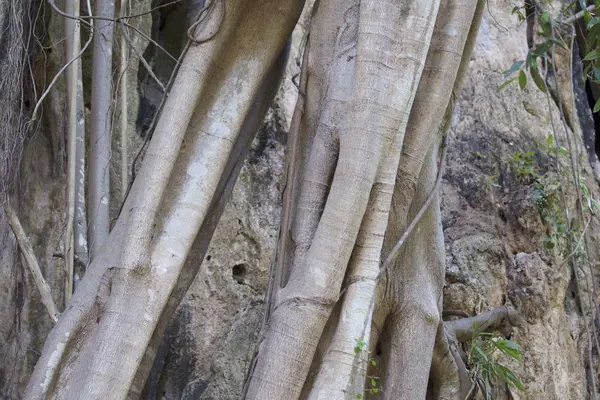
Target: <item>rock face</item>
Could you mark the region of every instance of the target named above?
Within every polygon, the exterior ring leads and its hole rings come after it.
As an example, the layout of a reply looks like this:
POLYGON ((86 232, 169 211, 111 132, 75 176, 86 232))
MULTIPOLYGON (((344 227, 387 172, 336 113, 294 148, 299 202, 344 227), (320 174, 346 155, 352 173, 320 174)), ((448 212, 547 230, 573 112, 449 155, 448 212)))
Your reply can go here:
MULTIPOLYGON (((447 255, 447 268, 443 307, 473 315, 504 304, 517 308, 527 323, 511 337, 523 346, 523 365, 510 364, 526 386, 526 393, 512 392, 512 399, 586 399, 587 390, 588 343, 582 314, 590 312, 589 269, 583 261, 575 270, 564 259, 565 238, 555 234, 556 243, 551 249, 547 237, 553 235, 552 207, 541 203, 539 193, 551 191, 553 182, 570 180, 569 175, 554 168, 553 154, 538 143, 547 143, 549 134, 565 148, 568 134, 593 196, 598 199, 598 189, 590 170, 579 129, 563 130, 558 108, 530 83, 524 91, 514 85, 499 93, 496 88, 503 82, 502 71, 528 54, 524 27, 510 14, 513 4, 505 0, 490 0, 457 107, 448 145, 448 163, 443 183, 442 209, 447 255)), ((295 34, 286 78, 276 101, 254 143, 198 275, 169 326, 144 393, 146 399, 238 399, 262 322, 264 299, 278 233, 286 132, 297 93, 290 79, 296 71, 294 59, 302 33, 301 27, 295 34)), ((10 361, 0 366, 0 398, 18 399, 51 325, 29 277, 20 262, 14 241, 1 215, 0 230, 3 251, 0 255, 0 321, 10 321, 0 324, 0 358, 10 361)), ((62 260, 54 254, 61 250, 64 165, 51 135, 45 133, 31 140, 21 169, 29 171, 20 200, 24 227, 30 236, 48 280, 52 281, 56 301, 61 300, 62 260)), ((591 238, 600 238, 597 216, 587 227, 591 238)), ((567 204, 574 213, 576 196, 565 182, 567 204)), ((596 239, 588 245, 593 252, 599 247, 596 239)), ((560 165, 568 166, 568 157, 560 165)))

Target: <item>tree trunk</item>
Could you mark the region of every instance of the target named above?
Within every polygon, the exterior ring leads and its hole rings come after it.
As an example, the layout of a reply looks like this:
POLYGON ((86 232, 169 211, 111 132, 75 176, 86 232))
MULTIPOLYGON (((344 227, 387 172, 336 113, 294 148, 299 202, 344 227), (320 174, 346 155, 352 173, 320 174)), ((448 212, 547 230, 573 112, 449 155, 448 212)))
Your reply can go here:
POLYGON ((110 229, 110 169, 112 125, 112 78, 113 74, 112 65, 113 41, 115 23, 109 19, 114 18, 115 10, 114 0, 97 0, 95 14, 105 19, 99 19, 94 22, 93 56, 90 133, 89 168, 89 192, 88 209, 89 213, 88 236, 88 241, 90 245, 90 259, 96 256, 108 236, 110 229))
MULTIPOLYGON (((503 114, 494 79, 502 66, 486 64, 495 43, 488 36, 497 28, 487 20, 479 58, 470 56, 485 2, 476 0, 437 0, 399 3, 389 0, 335 0, 308 2, 309 23, 299 79, 297 103, 288 138, 281 230, 266 303, 266 318, 242 397, 266 399, 382 398, 397 399, 464 399, 472 383, 460 346, 474 334, 473 321, 489 332, 517 325, 507 304, 525 313, 540 312, 524 329, 551 344, 575 348, 577 311, 570 310, 566 274, 551 269, 550 255, 542 253, 549 270, 530 268, 519 254, 540 252, 523 221, 530 217, 518 207, 527 201, 507 202, 506 198, 522 189, 510 185, 510 164, 486 147, 487 159, 470 157, 491 141, 523 144, 505 132, 479 128, 495 118, 510 131, 522 105, 536 94, 520 91, 518 106, 503 114), (485 80, 466 83, 470 92, 488 91, 489 104, 480 97, 459 107, 460 124, 471 132, 467 144, 448 131, 465 70, 474 63, 485 80), (482 175, 501 174, 502 194, 473 181, 473 167, 482 175), (553 301, 539 307, 541 285, 559 287, 553 301), (444 307, 459 309, 462 320, 442 321, 444 307), (454 216, 475 214, 466 230, 454 216), (528 244, 514 246, 509 234, 528 244), (443 277, 461 267, 460 277, 443 277), (453 226, 444 244, 443 230, 453 226), (498 226, 498 233, 499 239, 488 236, 498 226)), ((155 128, 147 132, 149 146, 142 149, 143 162, 112 231, 98 252, 48 339, 27 388, 26 398, 239 398, 238 387, 254 341, 253 322, 257 323, 276 227, 267 233, 273 242, 258 244, 242 230, 245 207, 238 207, 230 233, 245 238, 225 243, 229 252, 219 264, 207 249, 248 152, 253 138, 280 81, 287 55, 286 43, 303 7, 301 0, 200 0, 187 4, 153 3, 154 30, 165 36, 165 19, 175 19, 187 33, 182 61, 155 128), (239 293, 245 306, 230 312, 223 299, 239 293), (243 335, 245 339, 222 353, 218 343, 243 335), (203 312, 226 322, 217 330, 203 312), (197 274, 203 295, 190 288, 197 274), (189 301, 172 317, 187 291, 189 301), (254 249, 238 259, 241 246, 254 249), (254 306, 252 318, 241 316, 254 306), (205 255, 208 269, 199 270, 205 255)), ((115 157, 111 165, 114 193, 129 161, 115 157)), ((37 219, 28 220, 28 209, 19 212, 26 231, 36 232, 37 219)), ((122 132, 129 119, 122 115, 120 144, 136 142, 132 132, 122 132)), ((563 382, 567 357, 553 357, 547 351, 563 382)), ((163 80, 150 55, 139 62, 163 80)), ((277 219, 276 205, 257 224, 277 219)), ((547 132, 548 124, 540 119, 531 130, 547 132)), ((62 236, 64 223, 59 219, 51 228, 62 236)), ((532 356, 546 352, 540 338, 532 356)), ((522 56, 508 51, 501 62, 522 56)), ((50 298, 64 291, 53 283, 50 298)), ((40 276, 53 282, 42 263, 40 276)), ((39 207, 64 210, 49 201, 39 207)), ((519 367, 533 372, 540 362, 519 367)), ((34 232, 30 254, 37 251, 34 232)), ((67 214, 72 218, 72 190, 67 214)), ((141 57, 139 47, 130 57, 141 57)), ((273 175, 272 165, 262 169, 273 175)))
POLYGON ((192 34, 192 40, 211 39, 204 43, 193 44, 184 59, 140 170, 114 229, 89 268, 67 309, 47 339, 44 350, 29 383, 26 396, 31 399, 54 398, 124 398, 130 390, 136 372, 156 326, 176 286, 187 255, 208 212, 213 195, 239 138, 239 133, 258 93, 260 84, 274 64, 297 19, 302 7, 300 2, 265 1, 259 5, 240 0, 227 3, 227 13, 219 2, 208 9, 206 20, 192 34), (255 39, 261 37, 261 45, 257 47, 255 39))

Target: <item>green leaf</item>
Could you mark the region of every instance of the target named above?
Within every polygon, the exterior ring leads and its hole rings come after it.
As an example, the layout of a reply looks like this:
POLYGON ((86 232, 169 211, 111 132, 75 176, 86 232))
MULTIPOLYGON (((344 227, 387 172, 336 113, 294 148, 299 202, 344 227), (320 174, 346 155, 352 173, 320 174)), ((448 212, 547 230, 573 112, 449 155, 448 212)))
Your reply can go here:
POLYGON ((593 109, 593 112, 596 113, 600 110, 600 97, 596 102, 593 109))
POLYGON ((511 15, 515 15, 515 13, 518 17, 519 21, 523 21, 525 18, 524 14, 521 12, 521 8, 525 8, 515 5, 511 11, 511 15))
POLYGON ((506 78, 511 75, 522 67, 525 61, 524 60, 521 60, 514 62, 509 69, 503 72, 504 77, 506 78))
POLYGON ((507 81, 506 81, 499 86, 497 90, 499 93, 502 90, 511 83, 518 79, 517 77, 511 79, 507 81))
POLYGON ((575 0, 574 1, 568 4, 563 13, 565 17, 567 14, 570 9, 575 7, 578 3, 578 2, 579 1, 575 0))
POLYGON ((540 23, 542 24, 546 24, 550 22, 550 16, 548 12, 546 11, 541 15, 540 19, 540 23))
POLYGON ((526 58, 526 69, 537 69, 537 56, 534 56, 532 52, 530 51, 529 51, 526 58))
POLYGON ((585 48, 586 52, 590 51, 596 47, 596 42, 600 36, 600 24, 594 24, 588 31, 588 32, 586 36, 585 48))
POLYGON ((497 374, 503 380, 507 383, 515 387, 521 391, 526 391, 523 385, 510 369, 505 366, 501 364, 496 364, 497 374))
POLYGON ((527 77, 524 70, 520 70, 519 79, 519 85, 522 91, 523 90, 524 90, 527 84, 527 77))
POLYGON ((600 58, 600 54, 598 51, 598 49, 596 49, 591 51, 584 57, 583 61, 592 61, 597 59, 600 58))
POLYGON ((552 43, 550 42, 552 41, 547 40, 538 45, 533 49, 532 53, 534 57, 538 57, 544 55, 550 47, 552 43))
POLYGON ((493 341, 494 346, 502 352, 508 356, 518 361, 522 361, 521 356, 521 349, 519 345, 515 342, 510 340, 504 339, 493 341))
POLYGON ((376 387, 377 385, 377 383, 375 379, 373 378, 371 378, 370 381, 372 387, 376 387))
MULTIPOLYGON (((551 47, 555 45, 559 45, 560 47, 564 47, 564 46, 563 42, 551 38, 547 38, 545 41, 539 44, 530 52, 534 59, 538 57, 543 56, 551 47)), ((530 67, 534 67, 531 64, 530 67)), ((536 67, 537 69, 537 64, 536 67)))
POLYGON ((488 361, 488 357, 486 353, 478 346, 475 346, 474 349, 485 363, 489 362, 488 361))
POLYGON ((546 87, 545 83, 543 79, 540 75, 538 70, 536 69, 531 69, 530 72, 531 76, 539 90, 545 93, 546 91, 546 87))
POLYGON ((592 28, 595 25, 599 23, 600 23, 600 18, 593 18, 588 22, 587 27, 588 30, 592 28))
POLYGON ((377 365, 376 360, 372 359, 371 361, 371 365, 374 366, 376 366, 377 365))
POLYGON ((548 137, 546 142, 547 142, 548 147, 551 147, 553 144, 553 136, 551 133, 548 137))

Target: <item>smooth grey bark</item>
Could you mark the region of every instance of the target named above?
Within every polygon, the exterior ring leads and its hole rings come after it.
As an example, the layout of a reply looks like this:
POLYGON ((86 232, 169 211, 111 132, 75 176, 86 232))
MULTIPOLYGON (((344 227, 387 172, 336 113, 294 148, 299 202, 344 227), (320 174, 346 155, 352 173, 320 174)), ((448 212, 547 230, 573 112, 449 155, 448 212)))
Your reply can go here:
POLYGON ((270 72, 260 86, 260 90, 252 107, 248 112, 239 136, 220 181, 214 194, 206 218, 201 227, 189 253, 176 286, 166 307, 161 316, 132 385, 128 397, 132 399, 137 399, 143 389, 154 396, 159 394, 153 392, 154 383, 150 383, 143 387, 152 367, 154 374, 159 374, 165 360, 155 359, 159 347, 162 343, 164 333, 173 314, 196 277, 220 218, 231 196, 236 181, 252 142, 275 95, 284 72, 290 46, 285 47, 270 72))
MULTIPOLYGON (((86 149, 85 126, 85 116, 81 60, 77 58, 65 72, 67 91, 67 158, 68 163, 67 168, 67 228, 65 234, 65 253, 67 269, 65 287, 65 304, 70 298, 76 281, 81 278, 75 271, 75 264, 85 267, 88 261, 86 203, 85 192, 86 181, 85 166, 86 149)), ((65 59, 67 62, 77 56, 81 49, 80 23, 70 18, 64 19, 66 37, 65 41, 66 45, 65 59)), ((80 4, 78 0, 66 2, 65 13, 78 17, 80 4)))
POLYGON ((247 0, 231 0, 225 14, 217 2, 191 36, 202 43, 192 44, 183 61, 140 170, 114 229, 87 271, 68 307, 49 336, 28 386, 26 396, 31 399, 54 398, 119 399, 128 395, 156 327, 173 294, 185 263, 199 230, 208 217, 213 196, 219 186, 248 114, 260 89, 260 84, 271 69, 289 36, 302 9, 302 2, 269 0, 257 4, 247 0), (260 46, 256 46, 257 37, 263 38, 260 46), (137 247, 146 243, 150 247, 137 247))
MULTIPOLYGON (((410 2, 406 9, 391 1, 336 1, 318 3, 307 46, 305 78, 306 92, 301 94, 297 147, 293 152, 300 172, 290 171, 288 175, 298 179, 292 184, 292 223, 287 222, 279 278, 283 287, 274 294, 274 307, 249 385, 248 398, 275 399, 298 398, 303 390, 310 399, 343 396, 364 386, 356 383, 359 368, 336 369, 336 352, 351 354, 356 339, 382 336, 370 326, 381 327, 387 318, 385 334, 390 350, 380 369, 385 391, 392 398, 419 398, 425 396, 436 335, 439 327, 443 273, 443 242, 438 199, 430 207, 383 283, 395 295, 379 296, 377 284, 381 259, 430 195, 438 172, 437 157, 445 112, 452 95, 475 7, 474 1, 410 2), (339 298, 343 283, 345 295, 337 313, 331 313, 339 298), (340 377, 341 385, 332 384, 332 377, 340 377)), ((195 41, 184 60, 139 173, 115 227, 75 295, 72 304, 50 336, 27 391, 32 398, 85 396, 92 399, 106 396, 135 398, 141 391, 164 327, 199 267, 185 264, 190 254, 202 256, 241 161, 235 157, 245 151, 251 138, 245 132, 257 95, 299 13, 301 2, 248 1, 208 2, 191 34, 195 41)))
MULTIPOLYGON (((90 131, 89 152, 88 199, 88 241, 90 249, 90 259, 93 259, 108 236, 110 229, 110 216, 109 212, 110 192, 110 168, 112 124, 111 117, 112 87, 113 77, 112 63, 114 28, 115 22, 103 19, 97 19, 94 26, 92 77, 90 131)), ((115 10, 114 0, 96 0, 95 15, 106 18, 114 18, 115 10)))
POLYGON ((437 172, 436 153, 445 126, 448 105, 455 94, 455 82, 464 59, 463 52, 474 20, 476 1, 445 1, 439 6, 442 14, 427 13, 424 3, 410 3, 411 10, 398 14, 382 2, 372 9, 369 2, 338 1, 318 4, 310 29, 307 89, 298 143, 304 146, 294 162, 300 172, 288 172, 288 178, 298 173, 302 178, 295 199, 284 204, 292 209, 294 223, 284 222, 277 264, 283 267, 281 288, 275 299, 267 331, 249 389, 248 398, 327 398, 361 393, 364 385, 355 383, 365 376, 354 349, 358 340, 376 341, 381 332, 369 332, 372 312, 379 330, 387 318, 385 340, 393 346, 377 375, 383 376, 384 394, 390 398, 419 398, 425 396, 435 338, 440 319, 444 264, 444 250, 437 199, 408 240, 395 266, 385 274, 382 291, 375 299, 375 285, 382 257, 391 249, 430 194, 437 172), (361 126, 361 139, 353 137, 352 149, 361 149, 362 138, 369 138, 369 156, 361 156, 344 149, 345 139, 352 137, 353 118, 361 118, 352 102, 364 95, 376 108, 363 105, 359 112, 372 113, 369 126, 361 126), (429 21, 431 25, 424 27, 407 24, 420 47, 407 40, 391 51, 394 33, 403 32, 403 15, 421 15, 420 21, 429 21), (361 53, 361 42, 379 30, 381 36, 374 40, 372 47, 386 50, 361 53), (350 206, 361 196, 353 192, 354 185, 362 187, 359 192, 370 195, 364 209, 350 206), (368 73, 357 69, 361 62, 382 66, 387 70, 368 73), (364 77, 373 74, 388 85, 384 90, 372 82, 366 90, 364 77), (400 93, 391 93, 393 84, 414 92, 402 104, 400 93), (386 143, 384 152, 379 153, 377 135, 395 132, 386 143), (368 12, 376 9, 377 23, 371 26, 368 12), (399 54, 400 62, 387 58, 390 53, 399 54), (378 96, 391 89, 381 104, 378 96), (345 172, 352 176, 353 182, 343 180, 345 172), (336 180, 342 182, 343 191, 336 187, 336 180), (362 170, 362 162, 370 163, 369 168, 362 170), (344 297, 339 299, 342 280, 344 297), (416 64, 402 64, 407 58, 416 64), (339 312, 331 314, 335 303, 339 312), (352 153, 351 162, 344 157, 352 153), (418 69, 425 67, 422 77, 418 69))

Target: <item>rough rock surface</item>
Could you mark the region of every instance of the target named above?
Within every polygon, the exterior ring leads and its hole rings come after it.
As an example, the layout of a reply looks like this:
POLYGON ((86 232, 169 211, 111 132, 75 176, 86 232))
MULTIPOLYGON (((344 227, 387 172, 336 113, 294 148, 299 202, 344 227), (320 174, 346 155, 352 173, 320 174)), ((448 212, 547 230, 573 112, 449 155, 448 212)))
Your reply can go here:
MULTIPOLYGON (((552 131, 548 101, 531 83, 523 92, 514 85, 498 94, 497 88, 503 81, 502 74, 514 61, 526 58, 525 27, 509 14, 513 4, 506 0, 492 0, 485 14, 450 133, 448 163, 443 185, 443 221, 447 252, 447 269, 444 303, 446 309, 462 310, 472 315, 506 303, 518 309, 527 323, 512 336, 524 347, 524 364, 512 365, 527 389, 525 394, 513 392, 513 399, 586 399, 586 340, 581 314, 589 307, 580 305, 570 266, 565 265, 557 251, 543 248, 548 228, 534 199, 536 187, 531 179, 517 176, 511 157, 516 153, 535 152, 535 164, 542 174, 553 174, 548 155, 539 145, 552 131)), ((262 321, 265 291, 277 241, 286 132, 296 95, 291 79, 296 70, 294 59, 302 33, 300 28, 295 34, 286 80, 241 172, 231 200, 224 213, 197 278, 174 316, 158 354, 160 368, 155 368, 145 390, 146 399, 238 399, 262 321)), ((28 378, 50 325, 31 279, 21 265, 14 241, 1 214, 0 219, 0 335, 0 357, 7 361, 0 365, 0 398, 17 399, 28 378)), ((51 135, 44 133, 32 139, 21 169, 30 171, 22 185, 23 224, 31 238, 48 280, 52 282, 56 301, 61 303, 62 260, 54 254, 61 251, 63 188, 62 142, 54 143, 51 135)), ((597 193, 595 182, 586 166, 587 185, 597 193)), ((600 229, 596 220, 589 227, 592 236, 597 237, 600 229)), ((551 103, 554 122, 558 125, 558 109, 551 103)), ((590 271, 577 270, 582 281, 590 271)), ((575 142, 582 148, 582 139, 577 136, 575 142)), ((565 139, 564 130, 556 138, 565 139)), ((590 248, 598 248, 596 239, 590 248)), ((588 289, 580 288, 585 297, 588 289)), ((570 205, 575 200, 570 192, 570 205)))
MULTIPOLYGON (((565 131, 560 123, 559 110, 530 82, 524 91, 515 84, 500 92, 496 90, 504 80, 502 75, 515 61, 525 59, 527 48, 524 24, 518 28, 516 18, 510 16, 511 2, 494 0, 485 14, 451 129, 448 162, 443 188, 442 204, 444 231, 447 250, 447 266, 444 308, 464 310, 471 315, 505 304, 515 307, 527 321, 524 327, 515 331, 513 338, 524 348, 522 365, 512 365, 526 387, 526 394, 512 392, 515 399, 583 399, 587 397, 584 349, 588 346, 580 311, 576 304, 577 294, 571 281, 572 273, 557 250, 546 249, 543 244, 549 228, 536 201, 537 179, 519 174, 519 165, 544 177, 557 177, 551 152, 542 145, 551 134, 560 145, 567 147, 565 131), (515 154, 533 152, 533 162, 522 164, 514 161, 515 154)), ((568 131, 577 148, 574 152, 579 156, 585 169, 584 177, 590 187, 595 187, 580 136, 568 131)), ((567 188, 567 205, 575 212, 575 193, 567 188)), ((598 221, 594 220, 590 225, 591 237, 597 237, 598 221)), ((590 274, 578 271, 582 281, 590 274)))

